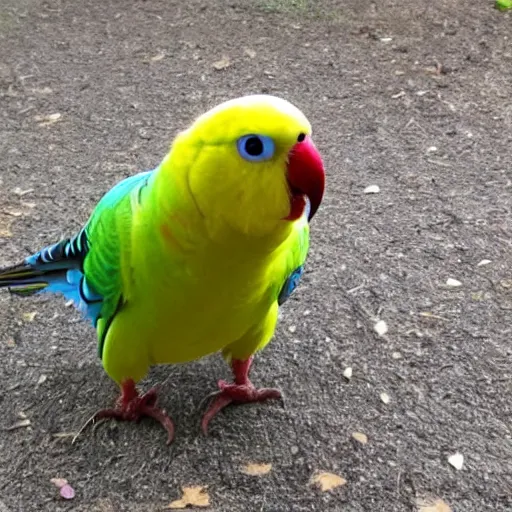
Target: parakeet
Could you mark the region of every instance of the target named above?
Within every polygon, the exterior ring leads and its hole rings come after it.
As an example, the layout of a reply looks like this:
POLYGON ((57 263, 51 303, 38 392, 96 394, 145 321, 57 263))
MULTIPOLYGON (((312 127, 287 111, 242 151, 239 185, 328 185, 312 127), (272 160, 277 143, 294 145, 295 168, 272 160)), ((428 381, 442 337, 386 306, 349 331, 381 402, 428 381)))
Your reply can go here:
POLYGON ((287 100, 269 95, 250 95, 226 101, 202 115, 174 138, 168 153, 156 168, 124 179, 104 195, 81 230, 74 236, 42 249, 19 264, 0 270, 0 287, 8 287, 12 294, 27 296, 51 291, 70 298, 97 330, 99 356, 107 374, 119 385, 121 394, 113 408, 99 410, 94 417, 136 421, 147 415, 157 420, 167 429, 169 444, 174 438, 174 424, 166 412, 157 406, 157 388, 141 394, 136 387, 152 365, 183 363, 220 351, 234 373, 234 383, 219 381, 219 391, 201 420, 202 429, 206 434, 209 421, 226 405, 280 398, 278 389, 257 389, 248 378, 252 359, 273 337, 279 309, 296 287, 303 272, 309 245, 309 223, 323 200, 325 177, 323 161, 311 138, 311 126, 304 114, 287 100))

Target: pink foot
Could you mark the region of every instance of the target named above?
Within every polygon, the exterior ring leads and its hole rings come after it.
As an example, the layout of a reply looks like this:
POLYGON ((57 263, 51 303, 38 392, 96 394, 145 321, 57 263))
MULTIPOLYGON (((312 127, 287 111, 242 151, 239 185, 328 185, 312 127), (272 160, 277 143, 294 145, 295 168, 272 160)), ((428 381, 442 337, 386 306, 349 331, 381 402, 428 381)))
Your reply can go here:
POLYGON ((122 391, 115 407, 110 409, 103 409, 98 411, 94 416, 94 420, 113 418, 120 421, 130 421, 139 422, 144 417, 150 417, 162 424, 168 434, 167 444, 169 445, 174 439, 174 424, 170 418, 163 409, 156 407, 157 397, 157 388, 152 388, 143 395, 139 394, 132 379, 123 382, 121 387, 122 391))
POLYGON ((282 399, 282 394, 278 389, 270 388, 257 389, 249 380, 248 375, 252 361, 252 357, 245 361, 237 360, 233 360, 231 365, 233 370, 235 383, 231 384, 223 380, 219 380, 218 385, 220 390, 216 397, 203 416, 201 423, 201 427, 204 434, 207 435, 208 425, 212 418, 221 410, 231 403, 236 404, 256 402, 262 402, 271 399, 282 399))

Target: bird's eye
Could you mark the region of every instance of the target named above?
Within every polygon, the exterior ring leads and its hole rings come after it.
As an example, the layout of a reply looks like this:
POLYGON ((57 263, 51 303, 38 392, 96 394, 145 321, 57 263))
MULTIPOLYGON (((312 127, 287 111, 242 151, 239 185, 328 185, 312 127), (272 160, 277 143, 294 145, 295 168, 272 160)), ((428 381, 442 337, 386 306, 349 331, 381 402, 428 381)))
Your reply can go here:
POLYGON ((270 159, 273 157, 275 150, 275 146, 274 142, 270 137, 258 135, 246 135, 237 140, 237 148, 241 157, 249 161, 261 161, 270 159))

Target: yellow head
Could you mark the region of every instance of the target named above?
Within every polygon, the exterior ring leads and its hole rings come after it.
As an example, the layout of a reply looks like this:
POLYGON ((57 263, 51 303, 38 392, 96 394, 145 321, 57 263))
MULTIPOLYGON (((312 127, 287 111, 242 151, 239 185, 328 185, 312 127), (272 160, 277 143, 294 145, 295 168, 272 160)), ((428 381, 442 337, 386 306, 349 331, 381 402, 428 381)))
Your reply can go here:
POLYGON ((311 126, 302 112, 284 99, 266 95, 252 95, 225 102, 199 117, 189 129, 179 134, 173 144, 169 158, 173 163, 190 159, 182 168, 186 169, 188 187, 198 209, 205 218, 224 223, 236 230, 248 235, 262 235, 270 233, 283 223, 294 221, 301 217, 307 205, 306 196, 310 202, 309 219, 313 216, 322 199, 324 186, 324 171, 321 159, 310 138, 311 126))

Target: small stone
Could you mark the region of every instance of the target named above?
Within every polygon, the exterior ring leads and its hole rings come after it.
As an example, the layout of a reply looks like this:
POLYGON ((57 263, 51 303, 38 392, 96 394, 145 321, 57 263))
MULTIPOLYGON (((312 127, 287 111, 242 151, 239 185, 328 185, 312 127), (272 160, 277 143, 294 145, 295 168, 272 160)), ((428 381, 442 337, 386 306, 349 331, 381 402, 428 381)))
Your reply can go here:
POLYGON ((344 378, 348 380, 349 381, 351 380, 353 373, 353 371, 351 367, 346 367, 343 373, 344 378))
POLYGON ((383 320, 379 320, 374 326, 374 331, 380 336, 381 336, 385 335, 388 331, 388 327, 385 321, 383 320))
POLYGON ((483 266, 487 265, 491 263, 491 260, 485 259, 481 260, 477 265, 477 267, 483 266))
POLYGON ((453 466, 456 470, 461 470, 463 466, 464 458, 462 454, 458 452, 454 454, 449 456, 448 459, 449 464, 453 466))
POLYGON ((387 405, 390 402, 390 398, 388 394, 384 392, 380 394, 380 398, 383 403, 387 405))
POLYGON ((366 194, 376 194, 380 192, 380 187, 377 185, 370 185, 366 187, 363 192, 366 194))
POLYGON ((450 287, 458 287, 462 286, 462 284, 461 282, 457 280, 452 278, 448 278, 446 282, 446 285, 450 287))

